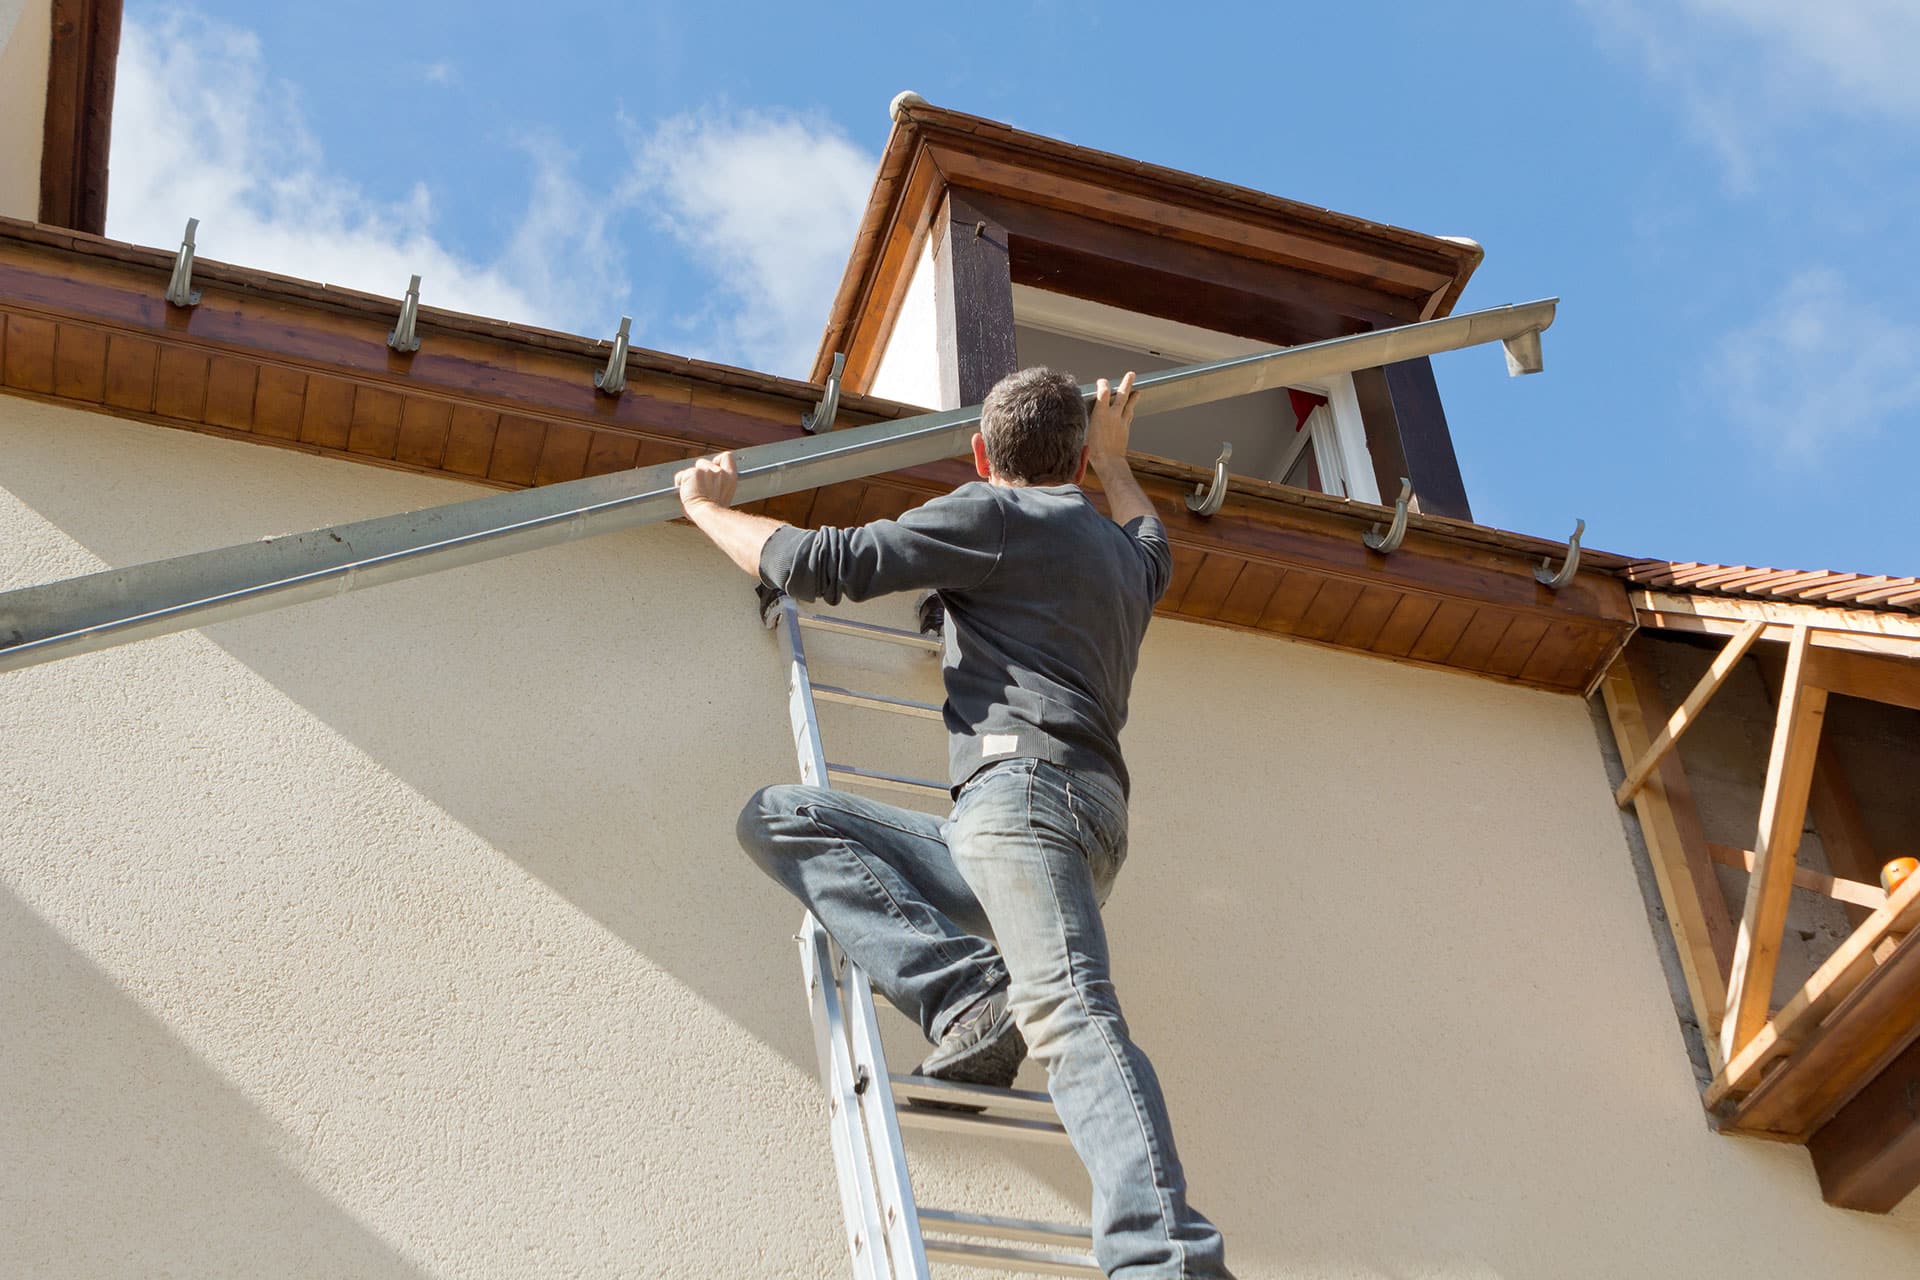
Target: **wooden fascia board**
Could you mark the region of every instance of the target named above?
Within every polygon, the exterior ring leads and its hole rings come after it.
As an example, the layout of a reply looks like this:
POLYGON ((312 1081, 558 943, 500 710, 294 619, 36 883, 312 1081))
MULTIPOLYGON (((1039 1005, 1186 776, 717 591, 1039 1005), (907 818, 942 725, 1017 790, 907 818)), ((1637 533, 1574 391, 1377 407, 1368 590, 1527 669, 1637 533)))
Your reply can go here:
POLYGON ((1240 218, 1198 202, 1179 205, 1149 193, 1116 188, 1091 175, 1032 166, 1012 156, 964 150, 935 143, 931 147, 940 168, 954 184, 1112 222, 1231 253, 1320 272, 1412 298, 1424 299, 1449 284, 1452 275, 1432 267, 1376 253, 1300 227, 1264 224, 1240 218))
POLYGON ((871 386, 922 252, 949 189, 945 178, 926 151, 915 152, 899 183, 900 195, 875 245, 871 268, 841 332, 839 346, 829 350, 825 345, 816 360, 816 377, 824 379, 835 350, 844 350, 848 358, 842 381, 848 390, 864 394, 871 386))
POLYGON ((1381 256, 1430 265, 1449 282, 1440 288, 1456 297, 1485 254, 1477 245, 1425 234, 1182 171, 1018 130, 1002 123, 921 102, 906 106, 904 116, 922 134, 942 136, 959 148, 1013 155, 1046 171, 1078 171, 1117 189, 1147 193, 1170 204, 1225 211, 1240 221, 1298 228, 1345 243, 1362 244, 1381 256))
POLYGON ((980 118, 916 102, 900 109, 884 147, 878 171, 809 376, 823 380, 835 351, 849 351, 871 323, 877 301, 881 335, 891 324, 898 295, 874 285, 889 254, 898 254, 901 235, 917 244, 929 206, 923 197, 907 198, 907 177, 929 162, 946 182, 989 193, 999 192, 1221 248, 1242 257, 1261 257, 1372 284, 1412 301, 1412 318, 1429 319, 1449 313, 1485 253, 1476 245, 1426 235, 1020 131, 980 118))
MULTIPOLYGON (((590 375, 582 392, 571 370, 604 367, 606 341, 424 306, 419 309, 419 330, 435 342, 416 356, 399 356, 385 345, 401 301, 196 257, 194 282, 208 296, 191 311, 169 307, 162 297, 173 261, 170 252, 0 218, 0 306, 27 308, 166 340, 232 350, 348 375, 392 376, 431 386, 434 372, 467 372, 473 382, 505 388, 541 411, 575 412, 593 420, 618 411, 619 400, 594 394, 590 375), (522 384, 517 375, 529 368, 540 372, 522 384)), ((634 346, 629 357, 629 371, 744 392, 809 408, 820 397, 820 387, 796 380, 634 346)), ((848 392, 842 398, 841 411, 863 421, 904 416, 916 411, 911 407, 848 392)))

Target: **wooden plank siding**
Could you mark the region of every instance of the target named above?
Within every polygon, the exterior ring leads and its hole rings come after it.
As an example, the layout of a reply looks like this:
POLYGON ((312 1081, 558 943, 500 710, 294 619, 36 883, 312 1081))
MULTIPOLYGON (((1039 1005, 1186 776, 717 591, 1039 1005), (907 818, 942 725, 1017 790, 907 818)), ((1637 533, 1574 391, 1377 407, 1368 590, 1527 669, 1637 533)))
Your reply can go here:
MULTIPOLYGON (((0 391, 203 433, 503 487, 539 484, 798 437, 800 416, 819 393, 805 384, 636 351, 626 395, 604 397, 591 384, 605 348, 589 341, 423 310, 421 352, 398 358, 384 346, 396 303, 207 263, 196 274, 205 300, 187 312, 163 304, 168 255, 78 238, 49 245, 47 231, 0 223, 0 391)), ((1400 551, 1385 558, 1365 548, 1360 534, 1384 516, 1381 508, 1236 478, 1217 517, 1193 517, 1182 501, 1198 478, 1195 468, 1140 458, 1137 473, 1165 517, 1175 549, 1174 576, 1159 611, 1172 616, 1564 692, 1585 691, 1632 626, 1631 608, 1606 556, 1559 594, 1538 585, 1531 568, 1551 545, 1475 526, 1417 516, 1400 551)), ((796 525, 846 525, 892 516, 972 478, 970 462, 957 459, 778 498, 760 508, 796 525)), ((842 401, 844 426, 907 415, 910 408, 849 393, 842 401)))

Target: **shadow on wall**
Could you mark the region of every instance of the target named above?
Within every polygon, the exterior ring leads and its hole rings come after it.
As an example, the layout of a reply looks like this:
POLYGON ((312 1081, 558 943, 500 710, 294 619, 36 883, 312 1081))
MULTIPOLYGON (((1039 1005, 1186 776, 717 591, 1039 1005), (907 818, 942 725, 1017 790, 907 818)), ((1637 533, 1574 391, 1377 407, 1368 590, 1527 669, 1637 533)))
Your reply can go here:
POLYGON ((59 1259, 66 1275, 142 1275, 155 1259, 165 1259, 168 1275, 377 1276, 390 1280, 424 1274, 316 1189, 282 1157, 301 1143, 262 1114, 9 891, 0 895, 0 1027, 35 1027, 35 1035, 0 1035, 0 1124, 6 1155, 0 1162, 0 1220, 9 1256, 59 1259))

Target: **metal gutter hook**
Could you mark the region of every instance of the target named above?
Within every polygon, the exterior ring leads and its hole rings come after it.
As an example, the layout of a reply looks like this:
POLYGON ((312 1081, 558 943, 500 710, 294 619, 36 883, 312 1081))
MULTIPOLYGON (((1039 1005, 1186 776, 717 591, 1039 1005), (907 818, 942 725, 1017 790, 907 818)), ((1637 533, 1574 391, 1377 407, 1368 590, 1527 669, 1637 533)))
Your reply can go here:
POLYGON ((1197 485, 1193 493, 1187 496, 1185 501, 1188 511, 1202 517, 1212 517, 1222 508, 1227 492, 1227 465, 1232 455, 1233 449, 1230 441, 1225 441, 1214 465, 1214 474, 1210 486, 1197 485))
POLYGON ((407 353, 417 352, 421 345, 416 329, 421 279, 421 275, 413 274, 404 298, 396 327, 388 336, 387 345, 396 352, 407 353))
POLYGON ((1503 344, 1509 376, 1514 377, 1541 372, 1544 367, 1540 329, 1532 329, 1503 340, 1503 344))
POLYGON ((1556 572, 1552 567, 1550 558, 1543 558, 1541 564, 1535 568, 1534 575, 1539 582, 1554 591, 1558 591, 1572 581, 1578 569, 1580 554, 1580 541, 1585 529, 1585 520, 1577 520, 1575 530, 1569 541, 1567 556, 1561 568, 1556 572))
POLYGON ((1378 522, 1362 536, 1366 546, 1383 555, 1390 554, 1399 549, 1406 532, 1412 488, 1410 478, 1402 477, 1402 487, 1395 504, 1394 516, 1390 525, 1384 532, 1378 522))
POLYGON ((626 386, 626 367, 628 358, 631 318, 623 315, 605 369, 595 373, 594 384, 599 391, 610 396, 619 396, 626 386))
POLYGON ((844 353, 836 352, 833 357, 832 366, 822 395, 815 408, 803 414, 801 425, 804 433, 813 434, 832 429, 836 418, 842 378, 846 357, 844 353))
POLYGON ((183 241, 177 253, 165 299, 170 305, 183 308, 193 307, 201 301, 202 293, 192 288, 192 275, 195 250, 195 239, 198 223, 198 218, 189 218, 186 223, 183 241))

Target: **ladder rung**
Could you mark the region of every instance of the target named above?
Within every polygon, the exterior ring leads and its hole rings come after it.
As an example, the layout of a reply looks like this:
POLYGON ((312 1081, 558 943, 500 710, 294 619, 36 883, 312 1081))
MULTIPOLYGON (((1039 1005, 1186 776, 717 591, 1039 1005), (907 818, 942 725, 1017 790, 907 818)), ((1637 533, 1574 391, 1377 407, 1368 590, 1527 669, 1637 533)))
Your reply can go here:
POLYGON ((850 783, 884 789, 951 798, 951 789, 946 784, 920 779, 861 769, 851 766, 829 763, 827 767, 829 782, 850 783))
POLYGON ((962 1263, 978 1266, 984 1264, 1035 1274, 1095 1277, 1104 1277, 1104 1273, 1091 1256, 951 1241, 929 1239, 924 1242, 928 1260, 962 1263))
POLYGON ((1091 1249, 1092 1235, 1090 1228, 1042 1221, 921 1208, 918 1213, 922 1227, 956 1235, 969 1235, 1004 1240, 1045 1244, 1063 1248, 1075 1246, 1091 1249))
POLYGON ((804 628, 918 648, 931 652, 940 652, 944 646, 939 639, 907 630, 801 612, 797 617, 804 628))
POLYGON ((1048 1093, 968 1085, 909 1074, 891 1073, 890 1078, 896 1098, 982 1108, 1001 1113, 1057 1122, 1057 1114, 1048 1093))
POLYGON ((849 690, 816 682, 812 684, 812 691, 817 700, 837 703, 874 710, 919 717, 938 721, 943 719, 943 709, 937 705, 883 695, 849 690))
POLYGON ((907 1106, 897 1109, 897 1119, 901 1125, 946 1132, 986 1137, 1030 1140, 1068 1144, 1069 1140, 1063 1126, 1055 1122, 1023 1117, 1005 1116, 921 1106, 907 1106))

